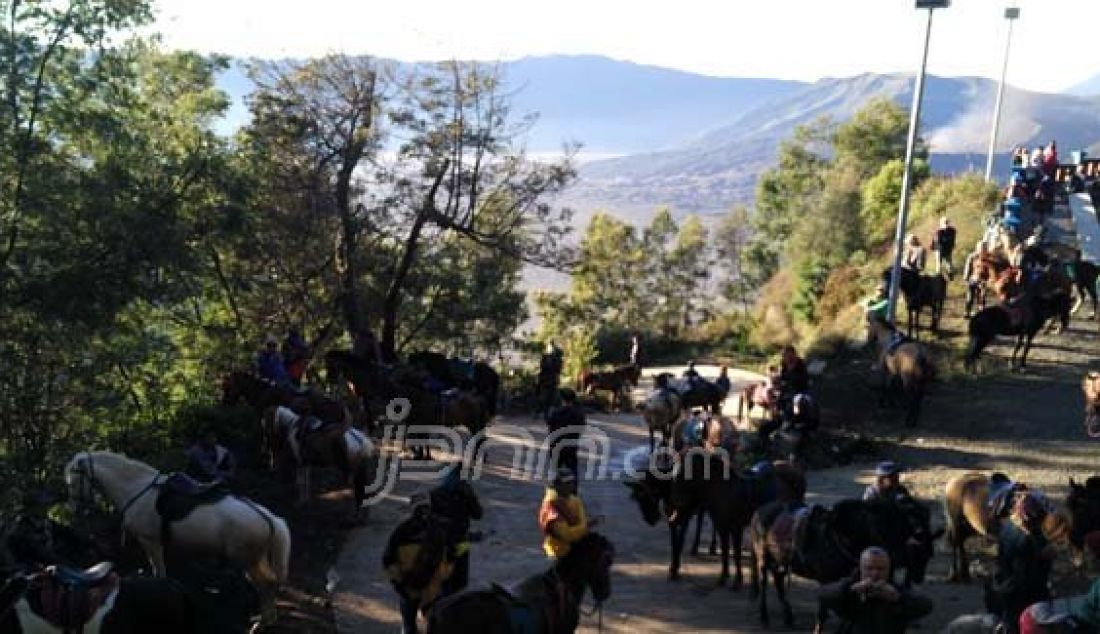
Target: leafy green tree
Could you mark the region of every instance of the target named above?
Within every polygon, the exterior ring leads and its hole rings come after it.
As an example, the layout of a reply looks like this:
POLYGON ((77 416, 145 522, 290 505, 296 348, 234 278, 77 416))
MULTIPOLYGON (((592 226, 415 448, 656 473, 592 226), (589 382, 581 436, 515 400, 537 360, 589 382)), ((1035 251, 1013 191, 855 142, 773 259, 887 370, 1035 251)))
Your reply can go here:
MULTIPOLYGON (((880 97, 872 100, 865 105, 848 121, 837 127, 831 141, 836 161, 856 170, 862 180, 868 178, 879 172, 883 165, 893 160, 904 158, 909 128, 909 113, 888 98, 880 97)), ((914 157, 918 159, 927 159, 927 148, 918 136, 914 157)))
POLYGON ((718 270, 722 271, 722 277, 719 281, 721 292, 727 300, 742 307, 742 313, 747 315, 749 311, 750 295, 751 289, 758 285, 761 281, 753 275, 750 267, 748 250, 751 239, 751 221, 749 211, 746 207, 738 205, 722 216, 714 235, 713 242, 718 270))
MULTIPOLYGON (((877 174, 864 182, 860 215, 869 244, 878 244, 893 237, 901 194, 901 190, 904 173, 904 160, 894 159, 883 165, 877 174)), ((913 189, 930 176, 930 169, 926 161, 915 160, 912 169, 913 189)))

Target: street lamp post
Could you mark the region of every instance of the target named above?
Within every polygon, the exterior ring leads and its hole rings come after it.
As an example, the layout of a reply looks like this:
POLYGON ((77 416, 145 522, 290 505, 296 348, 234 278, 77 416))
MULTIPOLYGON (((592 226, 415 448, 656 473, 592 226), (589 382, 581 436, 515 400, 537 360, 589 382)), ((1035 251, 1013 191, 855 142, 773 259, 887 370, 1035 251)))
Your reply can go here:
POLYGON ((1010 47, 1014 21, 1020 16, 1020 9, 1016 7, 1005 8, 1005 17, 1008 21, 1009 25, 1003 60, 1003 65, 994 112, 985 173, 985 179, 988 183, 992 178, 992 171, 995 148, 997 138, 1008 64, 1010 47))
POLYGON ((904 167, 901 196, 895 236, 895 254, 889 289, 887 311, 887 320, 892 324, 895 318, 897 298, 899 287, 901 262, 903 253, 909 203, 909 196, 912 173, 912 164, 917 136, 932 23, 934 10, 938 8, 947 8, 950 4, 950 0, 916 0, 916 9, 927 9, 928 14, 921 66, 914 89, 904 167))

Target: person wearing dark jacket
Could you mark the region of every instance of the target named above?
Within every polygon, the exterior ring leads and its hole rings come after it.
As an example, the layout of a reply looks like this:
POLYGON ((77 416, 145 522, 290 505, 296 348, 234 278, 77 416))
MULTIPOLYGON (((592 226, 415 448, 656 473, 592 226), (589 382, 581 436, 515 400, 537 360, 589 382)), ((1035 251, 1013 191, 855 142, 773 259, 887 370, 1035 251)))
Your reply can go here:
POLYGON ((943 216, 940 220, 940 226, 934 235, 933 244, 933 248, 936 252, 937 256, 937 273, 946 275, 948 279, 952 278, 954 273, 952 257, 956 239, 956 230, 947 217, 943 216))
POLYGON ((556 471, 560 467, 568 467, 574 474, 578 474, 578 443, 586 425, 586 419, 583 409, 578 405, 576 392, 568 388, 563 388, 559 394, 563 405, 552 412, 547 422, 550 456, 557 461, 550 466, 556 471))
POLYGON ((781 393, 790 398, 796 394, 809 392, 809 374, 805 363, 792 346, 788 345, 782 351, 779 376, 781 393))
POLYGON ((861 553, 858 571, 851 577, 822 587, 818 594, 820 606, 837 614, 842 622, 838 632, 846 634, 899 634, 905 632, 909 624, 931 613, 934 605, 929 598, 901 589, 890 581, 891 562, 888 554, 879 547, 870 547, 861 553))
POLYGON ((1020 497, 1014 506, 1010 520, 1003 523, 998 541, 998 551, 992 588, 1000 601, 1001 615, 1006 633, 1013 634, 1017 632, 1021 613, 1032 603, 1048 600, 1050 596, 1048 584, 1053 552, 1042 532, 1041 527, 1047 509, 1039 499, 1029 493, 1020 497))
POLYGON ((419 492, 410 497, 411 516, 396 526, 389 538, 383 554, 382 564, 399 598, 399 609, 405 634, 415 634, 417 630, 417 613, 421 611, 426 613, 442 592, 442 588, 453 567, 448 559, 447 534, 444 521, 432 514, 430 497, 427 493, 419 492))
POLYGON ((477 495, 470 483, 462 479, 462 464, 457 464, 451 468, 441 484, 429 493, 432 513, 446 520, 444 526, 453 564, 453 570, 442 586, 442 595, 446 596, 460 591, 466 587, 469 576, 470 520, 480 520, 483 515, 483 510, 477 495))

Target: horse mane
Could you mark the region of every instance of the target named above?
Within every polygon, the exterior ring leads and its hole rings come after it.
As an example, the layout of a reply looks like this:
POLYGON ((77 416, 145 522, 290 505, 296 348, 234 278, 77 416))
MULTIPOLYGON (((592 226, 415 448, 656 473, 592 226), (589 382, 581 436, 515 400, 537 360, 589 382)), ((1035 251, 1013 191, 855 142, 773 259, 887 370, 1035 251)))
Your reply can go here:
POLYGON ((96 464, 102 462, 115 465, 122 465, 122 470, 131 471, 147 474, 158 472, 155 468, 143 462, 130 458, 124 454, 107 451, 84 451, 76 454, 65 467, 65 474, 70 473, 79 461, 90 459, 94 469, 96 464))

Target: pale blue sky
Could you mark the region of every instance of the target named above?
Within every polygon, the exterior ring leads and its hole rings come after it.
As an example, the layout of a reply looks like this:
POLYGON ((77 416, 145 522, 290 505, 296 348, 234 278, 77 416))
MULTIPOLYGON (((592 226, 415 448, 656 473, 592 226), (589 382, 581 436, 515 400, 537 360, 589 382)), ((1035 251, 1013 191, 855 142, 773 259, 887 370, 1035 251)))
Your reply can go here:
MULTIPOLYGON (((913 9, 913 0, 681 0, 660 2, 613 0, 353 0, 158 0, 158 29, 169 46, 260 57, 309 56, 331 52, 364 53, 406 60, 457 58, 491 60, 560 53, 591 53, 718 76, 767 77, 812 80, 828 76, 846 76, 867 72, 914 72, 918 65, 926 12, 913 9)), ((1019 0, 1022 16, 1015 26, 1008 82, 1032 90, 1058 91, 1100 72, 1096 45, 1100 22, 1100 0, 1019 0)), ((953 7, 936 12, 928 71, 935 74, 999 77, 1006 29, 1003 11, 1009 0, 953 0, 953 7)))

